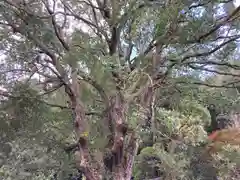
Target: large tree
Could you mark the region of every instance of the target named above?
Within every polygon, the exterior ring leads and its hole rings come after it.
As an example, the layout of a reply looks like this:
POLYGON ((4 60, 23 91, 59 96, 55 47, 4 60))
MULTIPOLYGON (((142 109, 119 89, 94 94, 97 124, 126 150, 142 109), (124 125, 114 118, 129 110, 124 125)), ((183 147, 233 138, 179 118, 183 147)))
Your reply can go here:
MULTIPOLYGON (((1 0, 0 5, 0 18, 1 50, 3 54, 1 68, 2 84, 5 89, 11 88, 15 81, 23 76, 23 82, 28 82, 33 77, 39 77, 38 88, 42 96, 59 90, 64 92, 68 97, 68 103, 52 105, 61 108, 68 108, 72 110, 75 131, 77 138, 77 143, 68 148, 76 150, 76 161, 79 169, 81 169, 88 180, 96 180, 103 179, 105 174, 110 174, 114 180, 127 180, 131 178, 134 159, 139 145, 139 133, 141 129, 154 131, 154 107, 159 97, 167 89, 177 89, 179 84, 188 84, 235 88, 239 82, 239 64, 228 60, 230 56, 237 52, 237 43, 240 37, 239 26, 240 7, 234 7, 232 1, 200 1, 174 0, 170 1, 110 0, 83 1, 73 0, 64 1, 60 0, 1 0), (91 145, 92 122, 96 120, 107 126, 99 135, 107 138, 106 145, 95 158, 91 155, 98 150, 91 145), (225 75, 235 77, 234 81, 217 83, 203 82, 202 78, 208 76, 206 72, 225 75), (187 78, 189 74, 193 75, 197 71, 203 72, 191 80, 187 78), (137 113, 137 122, 133 125, 130 117, 137 113), (226 72, 225 68, 233 70, 226 72)), ((11 97, 10 93, 2 91, 1 95, 11 97)), ((154 139, 153 132, 149 138, 154 139)))

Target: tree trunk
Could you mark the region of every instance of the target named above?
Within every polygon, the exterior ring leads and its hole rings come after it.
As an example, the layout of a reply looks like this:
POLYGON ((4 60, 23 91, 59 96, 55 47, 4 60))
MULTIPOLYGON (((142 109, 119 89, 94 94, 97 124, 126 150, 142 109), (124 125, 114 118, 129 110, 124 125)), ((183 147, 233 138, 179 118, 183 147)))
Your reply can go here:
POLYGON ((134 160, 138 146, 138 142, 135 135, 134 131, 130 130, 126 122, 126 117, 128 109, 128 105, 121 94, 119 93, 111 99, 111 107, 108 113, 109 114, 108 118, 110 118, 108 121, 110 126, 109 127, 111 134, 109 138, 109 142, 107 146, 108 152, 108 156, 105 157, 104 164, 107 168, 107 172, 109 172, 112 177, 108 179, 119 180, 130 180, 132 175, 132 171, 134 160))
MULTIPOLYGON (((115 96, 110 99, 111 106, 108 110, 107 114, 108 122, 110 133, 108 147, 108 151, 110 155, 108 158, 104 158, 104 164, 108 169, 112 176, 113 180, 130 180, 132 176, 132 171, 134 160, 138 147, 138 142, 135 134, 133 130, 130 131, 128 126, 126 120, 128 109, 128 104, 123 95, 118 91, 115 96)), ((102 179, 101 175, 102 171, 98 169, 96 165, 93 162, 90 155, 88 144, 88 125, 87 120, 85 116, 85 111, 81 101, 80 100, 80 96, 79 85, 77 77, 77 73, 72 73, 72 83, 69 89, 68 94, 70 98, 72 108, 74 116, 74 120, 75 130, 79 140, 78 143, 78 152, 77 150, 78 157, 76 158, 77 162, 77 166, 81 169, 87 180, 100 180, 102 179)))
POLYGON ((100 172, 98 172, 98 170, 94 168, 96 166, 93 166, 88 146, 88 133, 89 135, 88 128, 88 124, 85 115, 85 111, 81 101, 80 100, 80 93, 78 80, 77 76, 77 72, 73 72, 72 75, 72 83, 70 86, 70 91, 68 91, 68 93, 71 103, 72 109, 74 116, 74 120, 75 130, 78 137, 78 152, 77 150, 78 155, 76 159, 77 165, 79 169, 81 169, 87 180, 101 180, 100 172))
POLYGON ((137 155, 138 148, 139 144, 138 140, 135 134, 136 133, 133 133, 129 142, 127 151, 126 152, 127 154, 127 158, 125 172, 125 178, 126 180, 130 180, 132 176, 132 171, 134 163, 135 156, 137 155))

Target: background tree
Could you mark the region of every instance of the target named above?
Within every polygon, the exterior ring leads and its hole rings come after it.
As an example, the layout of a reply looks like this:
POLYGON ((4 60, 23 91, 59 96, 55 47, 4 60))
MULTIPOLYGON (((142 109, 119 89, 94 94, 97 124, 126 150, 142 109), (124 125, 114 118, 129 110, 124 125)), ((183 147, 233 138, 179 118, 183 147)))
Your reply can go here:
MULTIPOLYGON (((134 0, 118 1, 98 0, 94 1, 28 0, 2 0, 0 4, 0 24, 2 60, 1 69, 1 79, 3 100, 2 106, 9 105, 8 109, 3 112, 5 119, 14 121, 15 126, 2 121, 6 128, 13 131, 14 138, 18 138, 17 132, 22 128, 26 135, 32 134, 28 131, 28 125, 32 132, 39 132, 44 140, 54 137, 45 145, 49 148, 50 144, 54 144, 51 151, 58 150, 59 156, 53 155, 58 162, 63 162, 63 149, 75 154, 76 167, 90 180, 107 179, 125 180, 131 178, 136 153, 141 153, 147 142, 149 147, 162 142, 166 152, 171 151, 166 147, 174 138, 184 140, 184 144, 190 144, 194 146, 201 142, 205 132, 202 127, 210 120, 209 115, 204 107, 210 102, 208 98, 216 99, 208 94, 219 96, 217 88, 225 88, 227 98, 227 93, 238 93, 239 80, 239 64, 237 60, 239 33, 239 17, 240 7, 235 7, 232 1, 171 1, 142 1, 134 0), (161 118, 164 113, 158 109, 164 107, 177 114, 173 119, 161 118), (165 131, 169 138, 163 141, 161 134, 165 131), (30 90, 25 87, 25 83, 31 86, 30 90), (17 91, 19 82, 23 86, 17 91), (162 119, 163 123, 157 123, 157 119, 162 119), (41 121, 35 120, 40 117, 41 121)), ((177 170, 164 165, 163 157, 159 157, 161 166, 155 166, 163 170, 165 179, 175 179, 178 172, 182 172, 185 166, 179 165, 177 170)), ((176 155, 175 161, 179 161, 180 156, 176 155)), ((62 164, 57 169, 64 168, 62 164)), ((182 178, 187 176, 184 172, 182 178)), ((43 161, 45 165, 50 163, 43 161)))

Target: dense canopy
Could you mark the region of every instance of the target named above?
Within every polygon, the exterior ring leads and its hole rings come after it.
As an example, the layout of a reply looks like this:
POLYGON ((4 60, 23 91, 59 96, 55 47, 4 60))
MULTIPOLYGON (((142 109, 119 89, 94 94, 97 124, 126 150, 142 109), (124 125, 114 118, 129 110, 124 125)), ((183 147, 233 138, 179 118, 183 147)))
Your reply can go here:
POLYGON ((238 1, 228 0, 68 0, 0 0, 0 154, 0 176, 7 180, 29 179, 34 180, 50 179, 59 180, 85 179, 90 180, 136 180, 153 179, 176 180, 205 179, 240 179, 240 114, 240 7, 238 1))

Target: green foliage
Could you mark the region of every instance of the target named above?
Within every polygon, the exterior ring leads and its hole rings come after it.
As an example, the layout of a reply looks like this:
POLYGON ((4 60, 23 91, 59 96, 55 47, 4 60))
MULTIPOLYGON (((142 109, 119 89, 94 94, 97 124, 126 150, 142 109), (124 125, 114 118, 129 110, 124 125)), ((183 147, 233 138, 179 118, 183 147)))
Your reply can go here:
POLYGON ((62 168, 60 164, 69 161, 66 157, 62 156, 63 152, 57 152, 39 144, 35 139, 29 139, 21 137, 17 138, 11 143, 12 149, 11 155, 6 159, 4 159, 4 165, 0 169, 1 177, 4 179, 31 180, 50 179, 54 171, 57 171, 62 168))
POLYGON ((44 119, 44 114, 42 113, 47 113, 48 109, 43 103, 42 103, 40 98, 38 98, 38 92, 30 88, 29 85, 23 84, 17 84, 13 87, 12 92, 12 94, 13 98, 11 98, 7 101, 4 103, 3 108, 8 112, 8 116, 12 117, 10 118, 12 119, 8 121, 13 129, 18 130, 27 127, 31 129, 36 129, 42 126, 44 119))
POLYGON ((216 164, 217 168, 218 166, 220 177, 220 179, 224 179, 233 178, 238 179, 240 176, 239 172, 240 158, 239 160, 240 155, 240 151, 239 146, 232 146, 226 145, 220 153, 215 154, 214 158, 217 163, 216 164))
MULTIPOLYGON (((91 77, 105 92, 109 98, 114 97, 118 91, 117 86, 121 84, 121 91, 128 102, 132 98, 124 118, 139 138, 143 148, 134 163, 134 171, 135 179, 148 179, 161 176, 165 179, 193 179, 192 175, 191 158, 200 158, 202 150, 201 144, 207 143, 207 135, 203 127, 210 123, 210 115, 206 108, 211 103, 217 105, 219 112, 239 111, 240 104, 239 93, 234 89, 223 89, 211 88, 205 84, 219 85, 232 84, 231 81, 239 81, 238 74, 239 64, 232 59, 236 59, 234 52, 237 48, 237 42, 232 42, 211 52, 219 44, 219 40, 225 42, 230 39, 223 36, 226 27, 233 28, 228 32, 228 36, 239 37, 238 24, 236 15, 225 23, 219 16, 219 8, 222 4, 227 12, 224 16, 230 15, 232 9, 217 0, 211 2, 182 0, 164 1, 141 1, 135 0, 108 2, 106 9, 90 2, 72 0, 47 3, 43 1, 7 1, 0 1, 0 51, 6 56, 0 66, 0 85, 6 87, 9 96, 1 99, 0 110, 0 174, 5 179, 49 179, 53 172, 59 172, 59 178, 66 179, 66 174, 76 168, 72 156, 67 156, 63 149, 66 144, 76 143, 78 139, 74 131, 73 115, 68 102, 68 94, 72 98, 68 88, 72 82, 70 68, 82 71, 79 75, 80 96, 78 97, 87 113, 85 120, 90 131, 88 135, 90 154, 99 153, 100 161, 107 142, 106 137, 110 134, 107 120, 114 122, 118 119, 108 119, 105 103, 94 83, 84 79, 84 75, 91 77), (33 82, 27 84, 14 82, 26 78, 39 75, 39 82, 53 77, 54 81, 46 85, 63 85, 58 89, 54 89, 46 95, 39 95, 43 90, 42 86, 32 88, 33 82), (140 92, 134 99, 131 91, 135 85, 137 90, 149 86, 153 81, 156 92, 156 101, 152 110, 142 101, 144 93, 140 92), (126 58, 127 50, 123 45, 133 44, 132 56, 138 56, 130 62, 136 63, 138 68, 130 73, 129 62, 126 58), (154 114, 152 127, 147 130, 141 127, 145 120, 142 116, 149 118, 150 110, 154 114), (235 72, 235 77, 212 74, 208 79, 206 71, 214 72, 215 70, 224 73, 235 72), (103 10, 111 9, 110 18, 103 16, 103 10), (114 55, 108 53, 115 43, 117 43, 114 55), (164 109, 163 105, 167 100, 169 105, 168 110, 164 109), (113 72, 118 73, 120 78, 112 77, 113 72), (65 48, 62 41, 68 44, 69 48, 65 48), (37 59, 39 54, 47 56, 37 59), (204 70, 209 66, 212 70, 204 70), (204 83, 206 86, 196 86, 204 83), (117 27, 117 34, 113 33, 117 27), (198 152, 200 156, 193 154, 198 152), (33 69, 29 64, 34 65, 33 69)), ((233 156, 239 155, 232 150, 230 153, 220 154, 221 158, 210 159, 220 170, 221 177, 230 173, 229 169, 236 166, 237 162, 233 162, 233 156), (218 165, 224 158, 224 166, 218 165)))
POLYGON ((63 149, 66 143, 73 143, 76 141, 75 136, 72 132, 73 121, 70 110, 57 111, 51 108, 42 102, 42 99, 37 91, 31 88, 29 85, 20 83, 15 85, 12 89, 12 96, 2 104, 3 107, 1 121, 1 141, 6 142, 1 145, 0 154, 0 168, 1 176, 5 179, 37 179, 50 179, 55 171, 59 171, 63 173, 62 175, 63 180, 74 168, 73 162, 65 153, 63 149), (4 155, 4 147, 10 143, 11 150, 8 156, 4 155))
POLYGON ((161 144, 156 144, 152 147, 147 147, 142 150, 140 155, 137 158, 137 160, 134 173, 135 177, 140 180, 142 178, 153 178, 158 177, 161 173, 161 177, 177 179, 184 179, 188 178, 188 173, 187 169, 189 164, 189 160, 183 149, 182 149, 180 153, 175 151, 175 147, 171 147, 173 148, 171 152, 166 152, 168 151, 164 150, 161 144))
MULTIPOLYGON (((206 107, 205 107, 197 102, 197 100, 184 99, 182 100, 181 100, 179 105, 178 108, 179 111, 186 115, 190 115, 194 117, 201 119, 204 122, 199 122, 201 125, 201 123, 204 124, 209 123, 210 117, 210 115, 206 107)), ((198 123, 197 120, 196 123, 198 123)))

